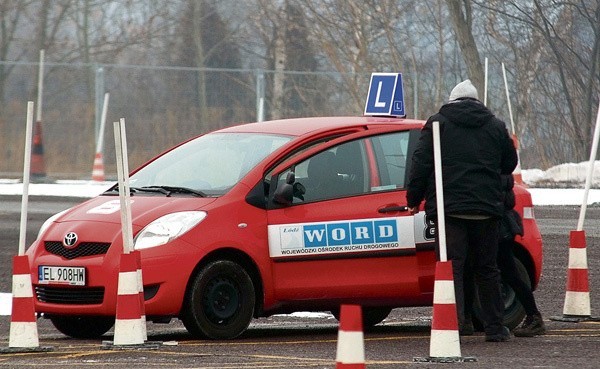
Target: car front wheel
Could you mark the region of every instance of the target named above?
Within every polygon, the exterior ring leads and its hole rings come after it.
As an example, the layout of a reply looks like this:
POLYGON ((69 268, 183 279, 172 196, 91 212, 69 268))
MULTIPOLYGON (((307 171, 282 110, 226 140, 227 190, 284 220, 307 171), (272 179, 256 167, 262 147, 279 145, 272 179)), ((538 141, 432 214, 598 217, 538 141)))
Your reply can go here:
POLYGON ((208 264, 196 275, 187 293, 181 317, 183 324, 190 333, 199 338, 222 339, 232 339, 243 333, 249 325, 253 317, 255 302, 255 294, 254 285, 248 273, 237 263, 227 260, 218 260, 208 264))

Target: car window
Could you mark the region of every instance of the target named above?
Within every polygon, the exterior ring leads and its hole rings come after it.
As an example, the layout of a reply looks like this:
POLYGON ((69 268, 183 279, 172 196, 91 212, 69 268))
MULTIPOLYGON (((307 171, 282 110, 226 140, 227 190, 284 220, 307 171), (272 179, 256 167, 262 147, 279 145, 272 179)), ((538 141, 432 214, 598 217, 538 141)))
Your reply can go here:
POLYGON ((408 131, 369 137, 347 142, 336 146, 312 156, 281 173, 278 177, 278 187, 284 183, 288 173, 293 171, 295 175, 295 182, 302 185, 304 193, 294 192, 292 204, 296 204, 366 194, 373 192, 398 189, 405 187, 406 161, 406 155, 408 147, 409 135, 408 131), (371 166, 376 163, 376 167, 371 166))
POLYGON ((279 176, 279 183, 283 182, 290 171, 294 171, 296 182, 301 184, 305 190, 303 195, 294 197, 293 203, 309 202, 362 194, 369 191, 369 185, 368 166, 366 158, 364 140, 356 140, 332 147, 309 158, 288 169, 279 176))
POLYGON ((370 139, 376 159, 379 176, 379 183, 373 185, 371 191, 378 191, 392 189, 405 188, 407 161, 407 155, 410 135, 409 131, 400 132, 376 136, 370 139))
POLYGON ((158 158, 134 174, 130 181, 132 187, 161 186, 185 187, 204 192, 208 195, 215 196, 223 195, 244 176, 258 163, 275 150, 290 140, 290 137, 269 134, 247 133, 212 133, 190 141, 158 158))

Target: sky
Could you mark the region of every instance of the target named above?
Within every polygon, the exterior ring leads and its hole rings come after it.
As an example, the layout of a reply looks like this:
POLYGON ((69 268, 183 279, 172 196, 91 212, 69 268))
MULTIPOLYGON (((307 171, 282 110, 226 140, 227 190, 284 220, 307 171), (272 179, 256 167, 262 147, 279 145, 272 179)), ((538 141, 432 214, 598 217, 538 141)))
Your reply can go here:
MULTIPOLYGON (((583 203, 585 183, 589 166, 589 161, 579 163, 567 163, 550 168, 545 171, 537 169, 522 170, 522 178, 531 194, 534 206, 555 205, 576 205, 581 206, 583 203), (535 187, 543 182, 545 188, 535 187)), ((61 180, 54 183, 33 183, 28 186, 28 196, 46 196, 77 197, 83 200, 93 197, 103 192, 115 183, 113 182, 104 182, 77 180, 61 180)), ((600 161, 595 161, 591 187, 588 197, 587 204, 600 203, 600 161)), ((20 180, 10 179, 0 179, 0 195, 17 195, 22 196, 24 187, 20 180)), ((10 293, 0 293, 0 315, 11 315, 12 298, 10 293)))

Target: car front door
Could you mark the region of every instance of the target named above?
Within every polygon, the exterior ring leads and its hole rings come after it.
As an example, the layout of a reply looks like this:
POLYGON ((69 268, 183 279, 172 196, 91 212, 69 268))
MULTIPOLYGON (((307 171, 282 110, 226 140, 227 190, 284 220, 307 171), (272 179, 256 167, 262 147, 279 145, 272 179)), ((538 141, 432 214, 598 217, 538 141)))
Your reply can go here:
POLYGON ((287 205, 268 209, 269 247, 273 273, 275 298, 280 301, 300 301, 334 304, 345 301, 355 301, 359 303, 369 300, 384 305, 412 304, 420 296, 418 263, 416 256, 414 217, 407 212, 405 190, 407 155, 410 135, 408 130, 375 134, 368 132, 354 135, 354 139, 335 144, 324 144, 325 149, 309 157, 300 160, 274 176, 272 182, 280 186, 293 174, 294 198, 287 205))

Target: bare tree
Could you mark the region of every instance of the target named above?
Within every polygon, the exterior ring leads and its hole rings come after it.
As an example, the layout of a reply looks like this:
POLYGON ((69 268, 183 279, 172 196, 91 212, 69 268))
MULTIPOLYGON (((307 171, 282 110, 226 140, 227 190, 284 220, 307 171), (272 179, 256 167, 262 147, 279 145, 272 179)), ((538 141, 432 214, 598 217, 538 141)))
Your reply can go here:
POLYGON ((467 68, 468 76, 479 91, 483 91, 484 85, 484 73, 477 45, 473 36, 472 30, 473 24, 473 12, 471 0, 446 0, 449 11, 450 18, 467 68))
POLYGON ((518 111, 525 117, 519 132, 532 135, 535 157, 546 166, 560 162, 587 159, 593 127, 594 113, 600 91, 599 65, 600 61, 600 28, 598 24, 600 17, 600 2, 535 0, 531 4, 518 1, 502 2, 481 2, 481 6, 503 17, 511 34, 505 31, 502 36, 495 32, 495 39, 510 45, 518 63, 515 67, 521 100, 518 111), (522 42, 524 35, 526 42, 522 42))
MULTIPOLYGON (((25 20, 26 12, 30 5, 29 1, 10 0, 0 1, 0 61, 4 61, 9 59, 9 54, 13 56, 15 60, 19 60, 25 53, 25 49, 18 49, 14 47, 15 39, 18 29, 25 20)), ((0 102, 4 101, 5 87, 6 82, 13 68, 12 66, 0 64, 0 102)))

